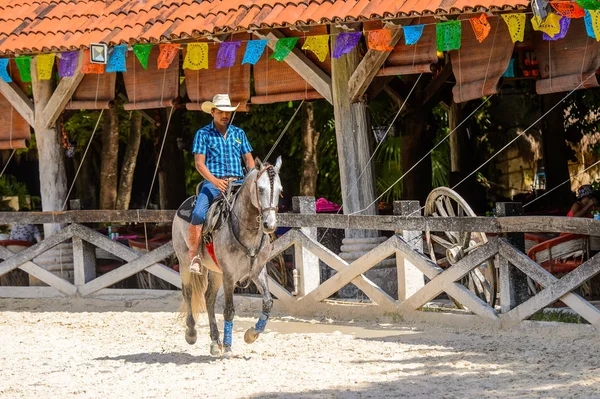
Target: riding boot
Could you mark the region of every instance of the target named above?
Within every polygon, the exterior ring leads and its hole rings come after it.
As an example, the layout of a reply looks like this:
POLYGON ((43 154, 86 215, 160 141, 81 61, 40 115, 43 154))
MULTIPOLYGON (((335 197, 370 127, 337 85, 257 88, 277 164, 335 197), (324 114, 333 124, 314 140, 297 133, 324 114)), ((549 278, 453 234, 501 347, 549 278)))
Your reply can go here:
POLYGON ((189 253, 190 263, 189 268, 190 272, 194 273, 201 274, 202 261, 199 249, 202 238, 202 225, 194 225, 190 224, 188 231, 189 241, 189 253))

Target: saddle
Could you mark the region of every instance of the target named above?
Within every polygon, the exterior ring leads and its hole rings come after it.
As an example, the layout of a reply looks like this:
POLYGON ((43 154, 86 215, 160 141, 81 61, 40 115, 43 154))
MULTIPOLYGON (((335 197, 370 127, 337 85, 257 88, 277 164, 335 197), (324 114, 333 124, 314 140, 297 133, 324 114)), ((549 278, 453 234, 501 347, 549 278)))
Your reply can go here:
MULTIPOLYGON (((203 224, 202 235, 204 243, 208 243, 212 242, 212 234, 216 231, 220 229, 222 225, 226 222, 229 216, 230 210, 229 206, 232 205, 236 198, 241 184, 237 184, 231 183, 225 193, 220 193, 215 199, 209 208, 206 215, 205 221, 203 224)), ((201 183, 197 186, 196 195, 190 197, 184 201, 177 211, 177 216, 191 224, 192 212, 194 208, 201 183)))

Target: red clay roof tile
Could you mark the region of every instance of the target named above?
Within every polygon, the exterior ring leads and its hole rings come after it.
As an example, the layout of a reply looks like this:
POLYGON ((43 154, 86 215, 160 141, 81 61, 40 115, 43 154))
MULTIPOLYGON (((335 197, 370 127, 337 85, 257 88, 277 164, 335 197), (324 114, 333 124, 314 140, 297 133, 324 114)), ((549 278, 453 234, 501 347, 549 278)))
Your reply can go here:
POLYGON ((485 10, 525 9, 529 5, 529 0, 480 0, 476 2, 463 0, 232 0, 34 0, 2 0, 0 6, 0 52, 7 54, 86 48, 93 42, 120 43, 153 42, 198 37, 205 34, 259 28, 292 26, 296 24, 312 25, 334 21, 350 21, 389 18, 397 18, 416 15, 455 13, 485 10))

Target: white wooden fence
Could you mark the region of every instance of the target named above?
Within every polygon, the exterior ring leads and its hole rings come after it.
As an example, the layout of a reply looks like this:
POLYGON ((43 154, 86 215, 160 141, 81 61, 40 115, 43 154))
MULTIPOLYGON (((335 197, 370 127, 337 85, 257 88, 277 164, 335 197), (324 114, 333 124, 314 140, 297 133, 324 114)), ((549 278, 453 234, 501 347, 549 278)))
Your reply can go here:
MULTIPOLYGON (((271 278, 269 282, 271 291, 291 314, 308 309, 326 300, 347 284, 354 284, 378 307, 384 311, 404 315, 413 314, 439 295, 445 293, 480 318, 504 327, 515 325, 559 299, 596 327, 600 327, 600 310, 573 291, 600 272, 600 255, 596 255, 559 280, 508 242, 502 234, 518 232, 565 232, 600 235, 600 221, 557 217, 453 218, 426 218, 420 217, 281 214, 280 225, 294 227, 274 242, 273 258, 294 245, 297 249, 295 262, 300 282, 298 292, 294 295, 271 278), (441 268, 407 242, 403 237, 412 236, 403 229, 414 235, 414 231, 488 232, 498 234, 447 269, 441 268), (515 267, 542 287, 537 294, 520 304, 493 308, 457 281, 489 259, 495 259, 495 264, 499 266, 501 304, 512 303, 511 266, 515 267), (397 231, 390 238, 354 262, 348 263, 317 241, 314 232, 314 227, 372 229, 397 231), (365 273, 390 256, 396 256, 399 291, 396 299, 365 277, 365 273), (320 272, 317 259, 322 261, 338 272, 322 283, 313 277, 320 272)), ((18 268, 46 283, 49 287, 0 287, 0 297, 80 296, 84 297, 106 292, 108 287, 141 271, 146 271, 177 287, 181 286, 178 273, 159 262, 173 255, 174 251, 171 242, 144 254, 119 243, 81 224, 74 223, 39 243, 15 254, 0 246, 0 276, 18 268), (64 280, 32 262, 37 256, 65 241, 72 241, 74 258, 74 283, 64 280), (116 269, 97 278, 91 269, 96 266, 85 257, 85 249, 89 244, 102 249, 128 262, 116 269)), ((53 222, 140 221, 170 221, 174 213, 165 211, 138 213, 132 211, 113 214, 109 212, 73 211, 60 214, 19 213, 20 222, 36 223, 53 222)), ((6 223, 14 214, 0 212, 0 223, 6 223)))

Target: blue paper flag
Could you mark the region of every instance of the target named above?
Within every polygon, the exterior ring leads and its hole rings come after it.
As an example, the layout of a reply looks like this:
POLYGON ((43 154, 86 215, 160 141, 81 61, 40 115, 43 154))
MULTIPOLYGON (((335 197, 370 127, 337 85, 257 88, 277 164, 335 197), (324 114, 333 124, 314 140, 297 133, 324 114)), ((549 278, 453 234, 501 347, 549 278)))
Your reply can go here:
POLYGON ((0 58, 0 77, 1 77, 3 81, 8 83, 12 82, 12 79, 9 74, 7 69, 9 61, 9 59, 7 58, 0 58))
POLYGON ((419 25, 411 25, 403 27, 404 31, 405 41, 406 45, 413 45, 417 43, 420 39, 422 35, 425 25, 421 24, 419 25))
POLYGON ((118 45, 113 47, 113 50, 109 57, 108 62, 106 66, 105 72, 109 73, 110 72, 127 72, 126 65, 126 59, 127 45, 123 44, 124 45, 118 45))
POLYGON ((252 40, 248 41, 242 64, 246 64, 246 63, 250 64, 255 65, 261 57, 268 42, 268 40, 252 40))
POLYGON ((504 72, 503 77, 509 78, 513 78, 515 77, 514 70, 514 64, 515 60, 514 58, 510 60, 507 70, 504 72))
POLYGON ((593 23, 591 15, 589 11, 585 9, 585 14, 584 18, 586 30, 588 36, 595 39, 596 37, 593 27, 593 23))

